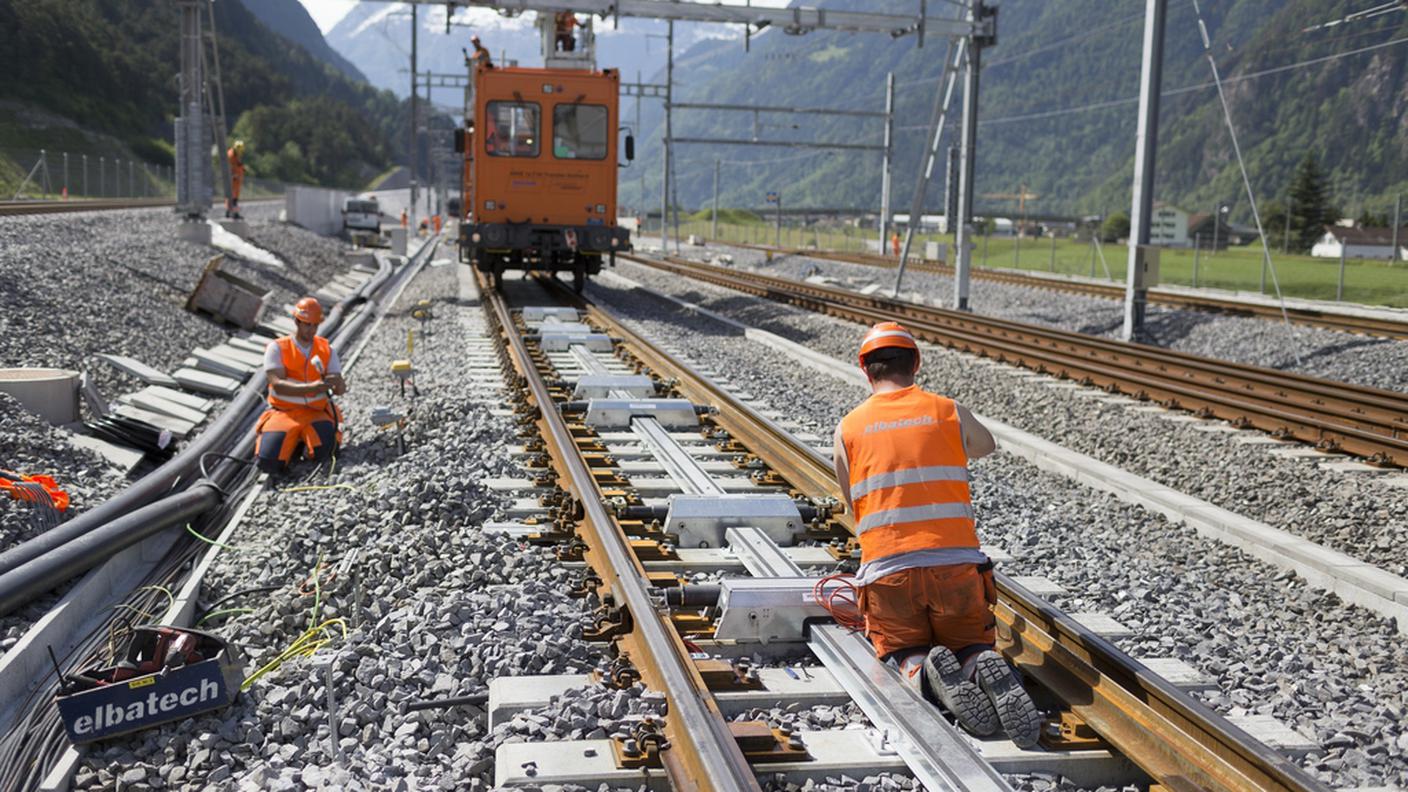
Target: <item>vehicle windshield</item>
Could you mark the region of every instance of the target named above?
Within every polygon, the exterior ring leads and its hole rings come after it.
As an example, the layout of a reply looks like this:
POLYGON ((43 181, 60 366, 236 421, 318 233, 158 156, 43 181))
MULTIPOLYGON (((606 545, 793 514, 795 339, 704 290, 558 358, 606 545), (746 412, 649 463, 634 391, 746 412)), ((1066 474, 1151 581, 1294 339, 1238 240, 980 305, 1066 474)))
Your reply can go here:
POLYGON ((374 201, 355 201, 348 201, 347 208, 347 212, 375 214, 379 213, 379 204, 374 201))
POLYGON ((608 112, 606 106, 579 104, 559 104, 553 110, 553 155, 560 159, 578 159, 601 160, 606 158, 608 142, 608 112))
POLYGON ((490 156, 505 157, 537 157, 539 153, 539 123, 540 109, 537 104, 516 102, 493 101, 488 103, 487 110, 488 121, 485 136, 485 150, 490 156))

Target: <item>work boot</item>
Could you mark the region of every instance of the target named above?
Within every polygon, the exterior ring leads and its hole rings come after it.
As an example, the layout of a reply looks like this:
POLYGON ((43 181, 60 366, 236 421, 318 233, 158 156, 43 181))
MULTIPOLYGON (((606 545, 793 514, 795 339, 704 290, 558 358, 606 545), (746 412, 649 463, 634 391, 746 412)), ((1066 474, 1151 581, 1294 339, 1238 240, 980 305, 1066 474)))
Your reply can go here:
POLYGON ((977 656, 974 668, 974 679, 992 705, 1003 729, 1011 740, 1020 748, 1032 748, 1038 743, 1041 727, 1041 718, 1032 700, 1017 676, 1003 658, 992 650, 985 650, 977 656))
POLYGON ((931 691, 967 731, 979 737, 989 736, 996 732, 1002 724, 992 702, 972 679, 966 678, 961 665, 951 650, 942 646, 935 646, 929 652, 923 663, 923 673, 931 691))

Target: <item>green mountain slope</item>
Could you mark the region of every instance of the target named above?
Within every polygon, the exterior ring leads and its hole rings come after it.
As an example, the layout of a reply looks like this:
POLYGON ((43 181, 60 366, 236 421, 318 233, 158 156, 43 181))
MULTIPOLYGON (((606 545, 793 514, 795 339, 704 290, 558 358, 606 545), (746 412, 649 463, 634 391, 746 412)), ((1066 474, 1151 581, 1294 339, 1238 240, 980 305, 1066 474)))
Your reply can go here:
MULTIPOLYGON (((176 110, 178 59, 179 15, 175 4, 133 0, 0 0, 0 98, 62 116, 88 132, 115 139, 148 161, 170 163, 171 120, 176 110)), ((317 97, 347 111, 336 116, 339 123, 352 126, 343 137, 349 144, 325 158, 335 166, 307 170, 302 176, 313 181, 358 187, 351 175, 373 175, 389 165, 387 139, 406 123, 401 101, 350 78, 264 26, 242 3, 214 3, 227 112, 232 126, 244 113, 260 108, 288 108, 295 101, 317 97)), ((46 129, 8 129, 9 146, 43 146, 46 129)), ((282 149, 289 139, 248 140, 253 151, 282 149)), ((311 139, 292 140, 306 151, 311 139)), ((275 178, 289 174, 264 172, 256 175, 275 178)))
POLYGON ((351 80, 362 82, 367 82, 365 75, 327 43, 317 25, 298 0, 241 0, 245 7, 252 13, 269 29, 304 48, 309 54, 332 65, 351 80))
MULTIPOLYGON (((1408 12, 1304 34, 1301 28, 1365 7, 1364 0, 1228 0, 1201 4, 1258 200, 1282 196, 1296 164, 1309 150, 1331 175, 1334 202, 1356 215, 1364 206, 1381 212, 1408 181, 1408 43, 1256 77, 1255 73, 1408 38, 1408 12)), ((1028 211, 1067 214, 1128 210, 1144 4, 1135 0, 1004 0, 1000 5, 998 45, 985 51, 981 90, 977 193, 1014 193, 1021 184, 1041 196, 1028 211)), ((707 43, 676 59, 679 100, 882 110, 885 73, 896 73, 898 144, 894 204, 907 212, 945 44, 932 39, 920 50, 908 39, 818 33, 797 37, 769 33, 754 41, 751 54, 735 43, 707 43)), ((1235 219, 1251 218, 1223 117, 1190 2, 1169 5, 1162 110, 1156 196, 1196 211, 1218 200, 1232 202, 1235 219)), ((762 206, 765 191, 779 189, 789 206, 878 207, 880 155, 733 146, 682 145, 677 149, 678 201, 689 208, 708 204, 715 157, 724 159, 722 199, 726 205, 762 206)), ((880 142, 879 122, 840 117, 763 115, 760 129, 747 114, 676 111, 677 136, 880 142)), ((645 207, 659 208, 659 109, 647 105, 638 167, 646 170, 645 207)), ((641 205, 640 172, 623 171, 622 194, 626 205, 641 205)), ((1011 201, 979 200, 980 211, 1015 213, 1011 201)), ((866 7, 912 13, 912 2, 881 0, 866 7)), ((943 186, 935 183, 925 202, 930 211, 942 209, 943 186)), ((949 129, 944 140, 956 142, 956 129, 949 129)))

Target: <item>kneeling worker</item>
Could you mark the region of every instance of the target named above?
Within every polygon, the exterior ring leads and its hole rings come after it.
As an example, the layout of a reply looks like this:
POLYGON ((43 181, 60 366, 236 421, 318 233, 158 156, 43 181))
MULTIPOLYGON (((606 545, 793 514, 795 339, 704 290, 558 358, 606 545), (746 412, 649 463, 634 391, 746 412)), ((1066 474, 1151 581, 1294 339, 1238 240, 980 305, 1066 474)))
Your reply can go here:
POLYGON ((883 322, 870 329, 860 347, 859 362, 871 385, 873 395, 842 419, 835 434, 834 462, 838 481, 854 518, 863 559, 855 580, 866 632, 878 656, 897 664, 905 676, 946 706, 969 732, 984 737, 1003 729, 1018 746, 1032 747, 1039 738, 1040 719, 1031 699, 1003 658, 995 652, 995 592, 991 562, 979 548, 968 483, 968 460, 988 455, 997 447, 991 435, 968 410, 947 398, 927 392, 914 384, 921 357, 914 337, 899 323, 883 322))
POLYGON ((316 335, 323 317, 320 303, 311 296, 298 301, 292 314, 296 328, 294 334, 271 341, 266 348, 264 363, 270 408, 261 415, 257 427, 256 456, 260 470, 274 472, 286 466, 302 448, 316 463, 327 460, 340 443, 341 413, 328 396, 344 394, 346 388, 337 354, 326 338, 316 335))

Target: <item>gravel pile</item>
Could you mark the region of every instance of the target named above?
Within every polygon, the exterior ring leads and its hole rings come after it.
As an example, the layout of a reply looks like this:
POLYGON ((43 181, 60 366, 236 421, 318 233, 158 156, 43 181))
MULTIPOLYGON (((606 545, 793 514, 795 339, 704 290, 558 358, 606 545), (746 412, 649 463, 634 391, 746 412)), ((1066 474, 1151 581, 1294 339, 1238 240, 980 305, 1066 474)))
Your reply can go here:
MULTIPOLYGON (((1364 336, 1303 326, 1288 327, 1278 322, 1149 305, 1146 322, 1147 342, 1179 351, 1382 388, 1408 392, 1408 342, 1364 336)), ((970 299, 976 313, 1117 339, 1123 324, 1123 305, 1113 300, 974 279, 970 299)), ((771 264, 764 262, 764 252, 731 247, 719 249, 684 248, 682 253, 703 259, 720 252, 733 257, 734 264, 782 277, 801 278, 819 274, 857 288, 873 283, 891 289, 895 272, 864 265, 795 256, 774 257, 771 264)), ((905 292, 917 292, 926 303, 946 305, 952 300, 952 277, 908 269, 905 278, 905 292)))
MULTIPOLYGON (((1102 395, 1086 389, 1078 391, 1048 387, 1025 377, 1023 371, 1012 367, 975 365, 975 358, 926 344, 921 380, 932 389, 949 395, 976 411, 1248 517, 1326 545, 1400 575, 1408 575, 1408 502, 1403 489, 1374 476, 1320 470, 1313 460, 1278 457, 1268 453, 1267 447, 1237 442, 1253 433, 1212 433, 1198 428, 1201 424, 1172 422, 1093 398, 1075 398, 1074 394, 1102 395)), ((687 282, 648 267, 623 262, 618 268, 623 276, 800 343, 842 360, 853 360, 861 326, 697 282, 687 282)), ((625 291, 603 281, 594 287, 617 302, 627 299, 625 291)), ((735 331, 700 321, 696 333, 729 336, 735 331)), ((764 383, 747 388, 762 395, 783 395, 787 389, 764 383)), ((720 373, 747 369, 746 360, 728 360, 718 366, 720 373)), ((679 311, 672 306, 662 309, 667 317, 679 311)))
MULTIPOLYGON (((216 249, 176 239, 176 220, 169 209, 138 209, 88 213, 0 217, 0 366, 47 366, 92 371, 103 393, 110 399, 141 384, 90 358, 101 351, 129 355, 158 369, 170 372, 196 347, 219 344, 231 331, 184 309, 184 303, 216 249)), ((337 255, 346 245, 273 221, 274 206, 262 206, 249 214, 256 243, 281 253, 290 266, 281 270, 228 257, 225 263, 230 272, 273 290, 270 304, 276 307, 318 287, 345 267, 337 255)))
MULTIPOLYGON (((1149 513, 1038 470, 1020 460, 999 454, 974 464, 974 498, 984 542, 1008 550, 1016 559, 1003 567, 1010 574, 1047 575, 1072 593, 1055 601, 1066 610, 1105 610, 1134 630, 1138 637, 1119 642, 1136 656, 1175 656, 1215 677, 1220 690, 1205 699, 1223 714, 1270 713, 1322 745, 1300 764, 1335 787, 1408 784, 1408 650, 1389 621, 1309 587, 1297 579, 1149 513)), ((735 330, 680 311, 672 304, 597 281, 588 292, 658 342, 673 346, 822 436, 867 393, 839 380, 819 386, 815 375, 774 350, 745 340, 735 330)), ((926 347, 925 380, 928 387, 949 392, 976 409, 1072 444, 1074 426, 1084 435, 1103 430, 1128 446, 1135 439, 1159 451, 1165 466, 1184 458, 1198 460, 1202 471, 1228 447, 1220 438, 1199 456, 1167 436, 1169 425, 1120 410, 1102 411, 1081 400, 979 367, 953 353, 926 347)), ((623 264, 622 273, 680 297, 783 334, 846 360, 853 351, 857 328, 721 290, 653 275, 623 264)), ((1330 490, 1319 476, 1296 482, 1294 486, 1330 490)), ((1271 476, 1263 459, 1258 474, 1271 476)), ((1248 486, 1242 497, 1258 495, 1248 486)))

